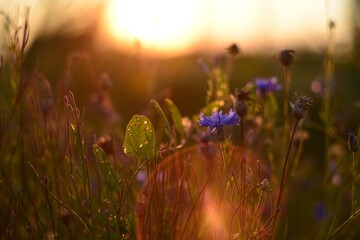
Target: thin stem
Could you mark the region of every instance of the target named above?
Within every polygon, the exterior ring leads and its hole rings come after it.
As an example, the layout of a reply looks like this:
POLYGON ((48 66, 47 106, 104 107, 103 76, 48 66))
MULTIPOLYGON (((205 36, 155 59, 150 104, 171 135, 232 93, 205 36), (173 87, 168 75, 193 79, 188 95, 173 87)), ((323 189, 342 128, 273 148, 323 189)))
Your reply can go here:
POLYGON ((284 75, 285 79, 284 94, 284 116, 285 132, 286 134, 286 127, 288 127, 288 121, 289 111, 288 107, 289 105, 290 85, 291 81, 290 72, 289 66, 284 66, 284 75))
POLYGON ((355 220, 360 214, 360 209, 356 210, 358 211, 355 211, 353 215, 352 215, 344 222, 335 230, 331 233, 331 235, 326 239, 328 240, 333 238, 344 228, 355 220))
POLYGON ((182 194, 181 195, 182 191, 183 185, 185 178, 187 175, 190 162, 190 160, 188 159, 185 164, 185 168, 184 168, 180 183, 179 190, 177 197, 175 212, 175 217, 171 231, 171 232, 170 236, 174 238, 175 237, 174 234, 175 234, 178 217, 178 213, 179 211, 181 198, 182 194))
POLYGON ((135 179, 135 178, 141 169, 148 163, 148 159, 146 159, 136 170, 129 183, 129 185, 124 195, 123 196, 122 203, 121 201, 119 211, 121 211, 121 210, 124 205, 128 195, 130 192, 132 184, 135 179))
POLYGON ((323 115, 322 121, 324 126, 324 171, 323 182, 324 186, 323 187, 323 197, 327 206, 327 193, 329 177, 329 173, 328 169, 329 163, 329 147, 331 143, 332 116, 335 115, 331 113, 331 102, 330 87, 333 81, 334 73, 334 52, 335 48, 334 43, 334 27, 332 19, 330 15, 330 11, 331 5, 329 0, 325 0, 325 18, 327 26, 327 46, 326 55, 324 61, 324 91, 322 111, 323 115))
POLYGON ((261 207, 263 204, 263 197, 264 193, 265 192, 261 191, 259 196, 257 205, 256 210, 254 215, 253 224, 252 222, 251 232, 254 232, 254 227, 256 223, 257 222, 261 207))
POLYGON ((356 184, 355 186, 356 171, 355 154, 355 152, 352 152, 352 215, 356 214, 355 213, 356 205, 356 184))
POLYGON ((299 123, 300 119, 296 119, 292 132, 286 155, 282 172, 281 182, 280 184, 280 188, 277 201, 273 223, 273 231, 271 232, 274 232, 277 216, 280 210, 279 208, 281 203, 282 197, 284 191, 286 179, 287 173, 286 168, 287 170, 287 166, 289 159, 290 152, 296 129, 299 123))
POLYGON ((227 163, 226 155, 225 150, 224 144, 223 141, 220 141, 220 147, 221 155, 223 162, 223 168, 224 172, 226 171, 227 163))
MULTIPOLYGON (((66 102, 65 104, 66 106, 67 128, 67 133, 66 131, 67 136, 67 139, 69 151, 69 155, 70 171, 70 175, 73 175, 73 153, 71 141, 70 136, 70 116, 69 109, 70 105, 68 104, 67 99, 66 102)), ((66 99, 68 98, 66 96, 65 100, 66 99)))
POLYGON ((213 174, 214 169, 212 169, 205 181, 197 196, 189 213, 186 219, 184 227, 181 234, 181 239, 183 239, 185 233, 191 216, 194 211, 196 206, 204 192, 205 188, 206 187, 208 182, 212 176, 213 174))
POLYGON ((290 89, 290 85, 291 81, 290 72, 289 66, 284 66, 284 79, 285 77, 284 84, 284 98, 283 107, 284 121, 284 125, 283 144, 283 148, 285 148, 287 144, 287 140, 289 129, 289 109, 290 89))
POLYGON ((27 162, 30 167, 33 171, 35 175, 36 176, 40 183, 44 188, 49 195, 50 196, 60 205, 65 208, 76 218, 82 223, 87 233, 88 232, 90 231, 88 226, 86 223, 75 211, 65 204, 52 193, 46 186, 46 185, 41 179, 39 175, 32 164, 29 161, 27 162))

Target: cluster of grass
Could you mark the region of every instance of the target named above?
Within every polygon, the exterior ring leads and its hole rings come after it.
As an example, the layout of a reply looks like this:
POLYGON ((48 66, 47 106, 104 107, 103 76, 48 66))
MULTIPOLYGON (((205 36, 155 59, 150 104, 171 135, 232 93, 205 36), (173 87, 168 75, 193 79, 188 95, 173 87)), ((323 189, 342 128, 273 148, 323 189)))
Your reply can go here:
MULTIPOLYGON (((238 87, 232 94, 227 70, 239 54, 236 44, 228 48, 228 65, 214 65, 209 67, 203 60, 198 61, 207 77, 206 105, 194 116, 184 118, 174 102, 169 99, 162 101, 149 101, 157 114, 157 120, 144 115, 135 115, 123 130, 118 125, 118 118, 108 94, 112 84, 107 76, 102 76, 98 93, 91 98, 93 104, 111 127, 110 134, 94 132, 87 122, 87 115, 76 102, 76 93, 72 93, 65 83, 60 89, 52 89, 46 78, 38 71, 31 75, 26 75, 23 66, 26 45, 29 37, 29 29, 26 18, 20 29, 6 17, 10 38, 9 53, 0 59, 0 103, 2 110, 0 117, 0 235, 3 239, 228 239, 277 239, 293 237, 287 220, 291 210, 287 207, 290 199, 298 205, 295 209, 300 212, 315 212, 314 216, 301 219, 315 226, 299 237, 310 239, 328 239, 346 236, 350 239, 356 237, 356 220, 360 212, 357 202, 359 196, 356 185, 356 156, 359 146, 355 132, 350 132, 348 139, 336 135, 332 96, 329 86, 333 85, 334 63, 333 43, 331 36, 325 58, 322 99, 323 109, 319 114, 321 122, 313 122, 307 112, 313 103, 312 98, 305 96, 293 97, 291 90, 291 69, 294 53, 291 49, 280 52, 279 59, 284 69, 283 84, 279 85, 275 79, 261 79, 238 87), (302 190, 291 188, 293 179, 297 177, 305 142, 308 136, 306 128, 317 127, 323 131, 325 140, 324 154, 325 158, 321 187, 322 191, 316 210, 302 208, 302 190), (278 92, 283 92, 281 100, 278 92)), ((78 56, 72 56, 69 60, 65 77, 72 78, 71 59, 78 56)), ((331 22, 329 28, 330 35, 334 27, 331 22)))

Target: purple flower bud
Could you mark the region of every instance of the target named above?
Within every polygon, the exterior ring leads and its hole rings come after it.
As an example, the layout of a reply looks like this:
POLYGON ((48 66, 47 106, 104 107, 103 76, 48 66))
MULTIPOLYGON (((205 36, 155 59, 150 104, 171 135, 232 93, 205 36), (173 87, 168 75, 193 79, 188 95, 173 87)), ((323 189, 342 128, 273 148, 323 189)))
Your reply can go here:
POLYGON ((348 134, 348 146, 349 150, 353 152, 357 152, 359 149, 359 143, 356 135, 351 129, 348 134))

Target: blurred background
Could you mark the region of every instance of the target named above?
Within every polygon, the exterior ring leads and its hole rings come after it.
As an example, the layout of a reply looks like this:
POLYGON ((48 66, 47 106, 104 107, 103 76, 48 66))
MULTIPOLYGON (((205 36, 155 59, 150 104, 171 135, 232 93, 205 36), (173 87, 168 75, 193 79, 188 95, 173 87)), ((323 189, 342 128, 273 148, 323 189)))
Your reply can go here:
MULTIPOLYGON (((232 90, 236 87, 240 88, 257 77, 266 77, 277 76, 281 80, 283 73, 276 57, 279 51, 285 49, 293 49, 296 53, 295 63, 293 67, 293 90, 306 93, 311 91, 311 82, 321 79, 323 72, 323 64, 329 35, 328 26, 332 21, 335 25, 334 33, 336 89, 340 100, 350 103, 356 100, 357 94, 351 94, 359 85, 359 36, 360 18, 358 13, 360 1, 352 0, 309 0, 297 1, 275 0, 262 1, 232 0, 223 1, 189 0, 178 1, 170 0, 80 0, 76 1, 24 0, 11 1, 0 0, 0 9, 20 27, 26 13, 29 10, 30 32, 30 40, 27 47, 26 70, 29 74, 37 70, 44 74, 53 86, 60 81, 64 81, 64 73, 71 63, 72 79, 69 87, 84 99, 98 88, 96 81, 106 74, 113 84, 110 92, 117 111, 125 122, 131 116, 145 107, 149 99, 169 95, 173 98, 185 115, 194 114, 204 103, 206 88, 206 75, 196 62, 201 57, 209 66, 225 57, 227 47, 234 43, 240 48, 240 55, 235 61, 229 74, 232 90)), ((6 16, 2 20, 0 45, 4 55, 9 44, 9 26, 6 26, 6 16)))
MULTIPOLYGON (((277 58, 279 51, 286 49, 295 50, 295 60, 291 68, 292 80, 291 93, 304 94, 314 97, 315 105, 311 110, 309 117, 312 122, 319 123, 319 113, 322 107, 324 64, 329 39, 333 39, 335 68, 331 92, 337 132, 346 145, 348 129, 358 129, 360 117, 360 0, 305 0, 299 1, 277 0, 119 0, 18 0, 14 1, 0 0, 1 19, 0 42, 1 54, 11 60, 8 50, 12 37, 18 26, 23 26, 24 16, 29 12, 30 38, 25 59, 24 74, 29 76, 40 73, 48 80, 54 92, 58 104, 62 105, 62 97, 70 90, 74 92, 79 107, 86 108, 86 120, 92 130, 111 132, 113 124, 124 128, 134 114, 149 114, 152 108, 149 104, 150 99, 161 100, 166 97, 171 98, 184 116, 193 116, 205 105, 207 75, 197 62, 200 58, 209 66, 225 64, 229 59, 226 48, 235 43, 240 49, 240 53, 226 70, 229 78, 231 91, 243 87, 257 77, 268 78, 275 75, 283 85, 283 68, 277 58), (329 25, 333 26, 333 33, 329 32, 329 25)), ((305 146, 305 157, 302 163, 305 177, 294 187, 300 191, 305 190, 304 198, 312 198, 310 207, 316 207, 313 200, 316 189, 309 182, 315 180, 317 172, 323 170, 323 132, 316 128, 309 128, 310 137, 305 146)), ((311 223, 300 222, 315 211, 292 212, 292 221, 301 223, 289 225, 296 228, 288 231, 305 231, 312 228, 311 223)), ((283 93, 279 92, 275 95, 281 104, 283 93)))

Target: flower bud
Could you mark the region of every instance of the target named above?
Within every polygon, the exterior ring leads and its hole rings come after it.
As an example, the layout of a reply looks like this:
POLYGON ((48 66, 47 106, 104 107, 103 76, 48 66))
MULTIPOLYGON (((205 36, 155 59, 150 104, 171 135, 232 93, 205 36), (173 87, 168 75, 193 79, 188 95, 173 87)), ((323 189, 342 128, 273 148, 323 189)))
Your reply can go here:
POLYGON ((260 184, 260 189, 265 192, 268 192, 270 188, 268 179, 266 177, 260 184))
POLYGON ((359 143, 357 137, 354 132, 350 130, 348 134, 348 146, 349 150, 353 152, 357 152, 359 149, 359 143))

